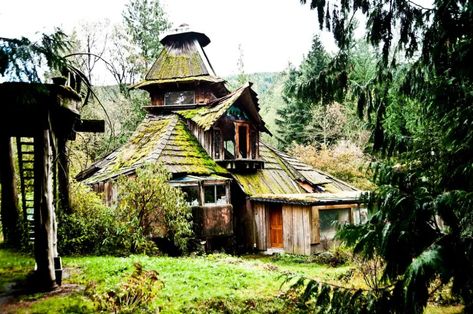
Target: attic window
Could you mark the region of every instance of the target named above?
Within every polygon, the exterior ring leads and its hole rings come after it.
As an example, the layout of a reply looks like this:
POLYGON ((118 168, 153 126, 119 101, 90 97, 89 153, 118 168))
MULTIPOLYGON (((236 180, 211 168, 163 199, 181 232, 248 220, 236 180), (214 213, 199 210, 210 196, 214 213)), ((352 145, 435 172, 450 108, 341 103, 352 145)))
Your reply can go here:
POLYGON ((195 104, 195 92, 193 91, 179 91, 177 92, 169 92, 165 93, 164 98, 164 102, 165 106, 180 105, 191 105, 195 104))

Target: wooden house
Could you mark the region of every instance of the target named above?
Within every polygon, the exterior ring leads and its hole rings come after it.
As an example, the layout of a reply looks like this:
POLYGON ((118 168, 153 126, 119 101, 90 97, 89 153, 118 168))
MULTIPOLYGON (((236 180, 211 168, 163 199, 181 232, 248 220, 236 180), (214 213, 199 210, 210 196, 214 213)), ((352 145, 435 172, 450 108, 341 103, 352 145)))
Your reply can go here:
POLYGON ((172 175, 171 184, 184 190, 193 209, 197 235, 207 239, 218 237, 235 237, 239 246, 265 251, 278 250, 299 254, 309 254, 318 248, 325 238, 333 238, 332 221, 352 223, 358 221, 360 191, 289 156, 263 143, 260 139, 260 132, 269 133, 259 112, 258 98, 248 82, 233 92, 228 90, 224 80, 216 76, 203 48, 211 42, 205 34, 181 28, 161 38, 164 48, 144 79, 133 87, 149 91, 151 103, 145 107, 148 114, 127 143, 79 174, 78 178, 98 191, 105 192, 107 201, 114 198, 113 180, 120 175, 131 174, 145 162, 160 162, 172 175))

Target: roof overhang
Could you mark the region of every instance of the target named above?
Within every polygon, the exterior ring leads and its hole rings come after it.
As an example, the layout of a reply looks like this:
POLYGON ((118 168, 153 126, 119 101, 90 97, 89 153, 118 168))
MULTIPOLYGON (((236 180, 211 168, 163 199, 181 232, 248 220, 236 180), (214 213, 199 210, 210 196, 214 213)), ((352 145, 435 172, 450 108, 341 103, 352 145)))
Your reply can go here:
POLYGON ((294 204, 310 206, 323 205, 352 204, 359 204, 363 202, 363 195, 369 192, 355 191, 342 191, 344 192, 332 193, 315 193, 293 194, 265 194, 250 196, 250 200, 258 202, 271 203, 294 204))

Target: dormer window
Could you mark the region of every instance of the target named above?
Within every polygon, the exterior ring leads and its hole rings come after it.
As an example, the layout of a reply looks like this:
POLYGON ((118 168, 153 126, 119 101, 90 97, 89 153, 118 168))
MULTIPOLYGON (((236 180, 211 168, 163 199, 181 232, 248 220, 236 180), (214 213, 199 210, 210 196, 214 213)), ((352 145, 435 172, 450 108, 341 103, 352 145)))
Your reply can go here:
POLYGON ((193 91, 179 91, 175 92, 166 92, 164 96, 164 105, 166 106, 181 105, 191 105, 195 104, 195 92, 193 91))

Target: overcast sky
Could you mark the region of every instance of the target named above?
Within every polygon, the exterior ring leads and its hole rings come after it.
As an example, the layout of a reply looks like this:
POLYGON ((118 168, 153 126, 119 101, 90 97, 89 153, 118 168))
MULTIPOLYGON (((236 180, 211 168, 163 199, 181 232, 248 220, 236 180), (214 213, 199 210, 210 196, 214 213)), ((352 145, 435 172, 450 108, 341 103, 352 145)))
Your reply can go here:
MULTIPOLYGON (((334 51, 335 47, 331 35, 319 31, 315 12, 310 10, 308 6, 302 6, 299 0, 160 0, 174 27, 186 22, 193 29, 206 33, 212 41, 205 49, 217 75, 224 76, 237 72, 238 45, 241 44, 244 56, 244 64, 246 73, 283 71, 289 63, 297 65, 310 48, 312 37, 317 31, 320 35, 328 51, 334 51)), ((122 11, 127 0, 83 0, 77 1, 61 0, 1 0, 0 13, 0 37, 8 37, 31 36, 38 32, 50 32, 57 26, 68 32, 81 23, 108 20, 112 23, 120 23, 122 11)))

